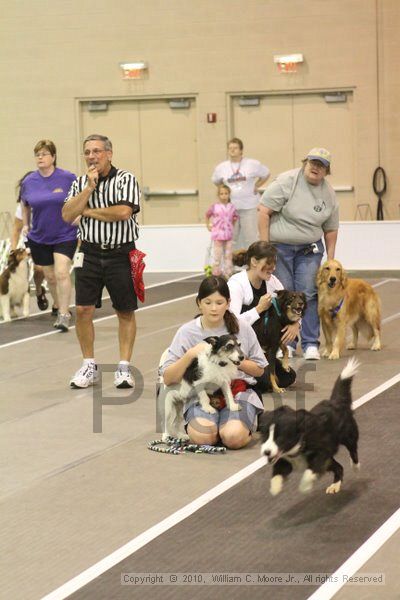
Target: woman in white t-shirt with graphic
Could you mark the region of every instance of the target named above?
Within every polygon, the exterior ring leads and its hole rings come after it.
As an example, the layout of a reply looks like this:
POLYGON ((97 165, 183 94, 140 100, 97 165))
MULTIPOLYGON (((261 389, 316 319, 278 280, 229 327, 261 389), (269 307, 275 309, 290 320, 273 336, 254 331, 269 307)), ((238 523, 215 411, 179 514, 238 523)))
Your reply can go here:
POLYGON ((232 138, 228 143, 228 160, 224 161, 217 165, 212 176, 212 182, 217 186, 223 183, 229 187, 231 192, 231 201, 240 216, 235 225, 233 240, 233 246, 237 249, 242 247, 246 248, 258 239, 257 208, 259 201, 259 195, 258 188, 266 182, 270 174, 269 169, 257 160, 243 157, 243 142, 238 138, 232 138))

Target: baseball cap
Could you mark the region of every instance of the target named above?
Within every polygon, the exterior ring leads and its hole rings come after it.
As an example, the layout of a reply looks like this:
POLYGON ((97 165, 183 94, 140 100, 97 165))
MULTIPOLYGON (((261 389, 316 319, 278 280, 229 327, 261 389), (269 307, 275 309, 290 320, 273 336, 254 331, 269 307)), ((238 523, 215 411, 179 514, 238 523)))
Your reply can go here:
POLYGON ((323 148, 314 148, 307 154, 307 159, 312 160, 317 160, 321 162, 325 167, 329 167, 330 165, 331 159, 331 155, 329 151, 327 149, 323 148))

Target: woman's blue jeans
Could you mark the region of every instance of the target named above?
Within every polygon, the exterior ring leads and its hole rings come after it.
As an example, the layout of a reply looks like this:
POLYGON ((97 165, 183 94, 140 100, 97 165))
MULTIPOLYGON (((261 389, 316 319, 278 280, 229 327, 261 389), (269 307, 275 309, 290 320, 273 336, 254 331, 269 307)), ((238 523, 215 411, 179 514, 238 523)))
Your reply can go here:
POLYGON ((304 352, 308 346, 319 346, 320 326, 318 314, 317 295, 316 276, 321 263, 324 252, 324 246, 321 239, 317 242, 318 248, 318 254, 311 253, 304 254, 305 249, 309 248, 309 244, 303 244, 299 245, 275 243, 278 253, 277 264, 275 274, 281 282, 285 289, 293 291, 304 292, 307 300, 307 308, 302 320, 301 331, 301 345, 304 352))

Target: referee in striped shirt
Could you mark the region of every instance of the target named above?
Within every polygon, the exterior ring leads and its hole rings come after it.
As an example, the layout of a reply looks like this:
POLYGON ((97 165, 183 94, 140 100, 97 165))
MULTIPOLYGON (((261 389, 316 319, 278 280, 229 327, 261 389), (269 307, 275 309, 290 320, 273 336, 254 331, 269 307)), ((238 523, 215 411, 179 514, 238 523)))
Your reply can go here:
POLYGON ((137 299, 134 289, 130 269, 129 252, 135 248, 135 241, 138 236, 138 225, 135 214, 140 210, 140 190, 134 174, 112 166, 112 142, 105 136, 95 134, 87 137, 83 144, 83 153, 88 168, 86 174, 78 178, 73 182, 65 201, 62 213, 64 220, 70 223, 80 216, 79 235, 81 242, 80 251, 75 258, 76 310, 76 331, 83 355, 83 365, 72 378, 70 384, 71 388, 86 388, 96 383, 100 377, 94 356, 94 331, 93 320, 96 304, 100 298, 104 286, 107 288, 119 321, 119 341, 120 361, 114 377, 114 385, 119 388, 133 388, 134 384, 130 364, 136 332, 135 310, 137 309, 137 299))

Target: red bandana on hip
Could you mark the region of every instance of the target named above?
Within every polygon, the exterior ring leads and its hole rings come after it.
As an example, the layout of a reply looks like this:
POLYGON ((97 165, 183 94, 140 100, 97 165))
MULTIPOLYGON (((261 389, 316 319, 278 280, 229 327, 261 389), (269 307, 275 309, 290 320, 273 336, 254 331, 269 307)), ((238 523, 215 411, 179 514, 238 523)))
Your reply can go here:
POLYGON ((146 254, 137 249, 129 251, 129 255, 131 274, 134 288, 136 295, 141 302, 144 302, 145 296, 145 287, 143 279, 143 272, 145 268, 145 264, 143 260, 146 254))

